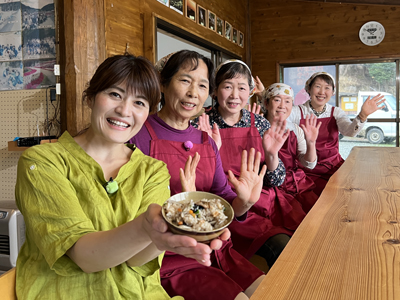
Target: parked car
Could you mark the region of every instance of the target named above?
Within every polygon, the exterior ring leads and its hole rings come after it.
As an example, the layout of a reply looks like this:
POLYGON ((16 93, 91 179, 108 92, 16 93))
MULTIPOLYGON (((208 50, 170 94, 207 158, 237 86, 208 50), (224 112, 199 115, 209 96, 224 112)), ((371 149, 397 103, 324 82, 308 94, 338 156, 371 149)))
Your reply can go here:
POLYGON ((386 122, 367 122, 359 134, 359 136, 367 138, 370 143, 375 144, 379 144, 385 141, 388 142, 392 142, 396 137, 396 125, 395 121, 396 115, 396 100, 393 95, 385 92, 367 91, 361 91, 355 95, 340 95, 341 105, 342 109, 347 112, 350 118, 354 118, 360 110, 362 105, 369 96, 373 97, 379 94, 384 95, 386 100, 381 106, 382 108, 369 116, 368 119, 387 119, 392 121, 386 122))

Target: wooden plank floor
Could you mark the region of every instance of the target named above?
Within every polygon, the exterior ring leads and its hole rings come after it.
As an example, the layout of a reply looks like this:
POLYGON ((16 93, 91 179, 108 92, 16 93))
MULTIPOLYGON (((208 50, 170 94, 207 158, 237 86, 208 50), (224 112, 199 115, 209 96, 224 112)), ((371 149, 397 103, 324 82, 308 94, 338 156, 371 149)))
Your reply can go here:
POLYGON ((400 148, 355 147, 343 165, 331 179, 318 201, 299 227, 283 252, 251 299, 296 300, 322 300, 333 299, 366 300, 370 299, 389 300, 400 299, 400 148))

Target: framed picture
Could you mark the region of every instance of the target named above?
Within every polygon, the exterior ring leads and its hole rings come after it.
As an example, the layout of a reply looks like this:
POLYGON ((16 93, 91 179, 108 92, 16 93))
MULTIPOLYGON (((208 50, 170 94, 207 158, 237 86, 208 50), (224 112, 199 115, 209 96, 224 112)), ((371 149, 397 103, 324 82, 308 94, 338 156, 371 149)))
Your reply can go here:
POLYGON ((167 6, 169 6, 169 0, 156 0, 159 2, 167 6))
POLYGON ((238 30, 235 28, 233 28, 232 31, 232 42, 236 44, 238 44, 238 30))
POLYGON ((198 24, 202 26, 207 27, 207 21, 208 17, 207 14, 207 10, 199 5, 197 5, 198 17, 198 24))
POLYGON ((196 2, 192 0, 186 0, 186 17, 195 22, 196 22, 196 2))
POLYGON ((168 1, 170 2, 170 8, 179 13, 183 15, 183 0, 172 0, 168 1))
POLYGON ((240 30, 239 32, 239 46, 243 48, 244 46, 244 35, 240 30))
POLYGON ((225 37, 229 40, 231 41, 232 39, 232 27, 230 23, 226 21, 225 22, 225 37))
POLYGON ((212 30, 212 31, 216 31, 216 16, 213 12, 209 11, 208 12, 208 28, 212 30))
POLYGON ((224 35, 224 21, 217 16, 216 19, 216 32, 222 36, 224 35))

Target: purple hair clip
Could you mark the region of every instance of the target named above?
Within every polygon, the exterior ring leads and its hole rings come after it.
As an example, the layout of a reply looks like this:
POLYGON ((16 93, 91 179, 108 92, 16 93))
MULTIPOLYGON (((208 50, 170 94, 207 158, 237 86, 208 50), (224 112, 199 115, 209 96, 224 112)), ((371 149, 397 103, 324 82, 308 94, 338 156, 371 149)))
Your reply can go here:
POLYGON ((183 143, 183 145, 186 151, 188 151, 193 148, 193 143, 191 141, 187 141, 183 143))

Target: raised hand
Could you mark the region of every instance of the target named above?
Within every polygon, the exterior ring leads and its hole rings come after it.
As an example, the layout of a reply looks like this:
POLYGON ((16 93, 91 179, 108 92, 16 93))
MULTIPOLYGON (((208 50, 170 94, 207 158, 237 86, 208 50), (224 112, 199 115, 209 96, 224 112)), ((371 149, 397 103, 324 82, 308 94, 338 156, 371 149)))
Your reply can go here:
POLYGON ((361 110, 359 114, 361 121, 366 121, 367 117, 371 114, 380 109, 383 109, 379 105, 385 102, 386 100, 383 95, 379 94, 372 98, 369 96, 365 101, 361 108, 361 110))
POLYGON ((228 179, 236 191, 237 196, 232 203, 236 216, 242 216, 253 204, 257 202, 260 197, 261 190, 263 185, 263 179, 266 172, 266 165, 264 165, 260 172, 260 165, 261 153, 259 152, 255 153, 255 149, 251 148, 248 156, 246 150, 243 150, 241 160, 241 170, 239 178, 236 178, 232 171, 228 170, 228 179))
POLYGON ((192 238, 182 235, 176 235, 168 231, 168 227, 161 214, 161 206, 154 204, 150 204, 142 220, 142 227, 157 248, 162 251, 170 251, 196 260, 201 264, 207 266, 211 265, 210 255, 213 250, 217 250, 221 248, 223 241, 229 239, 230 235, 230 231, 227 228, 219 238, 211 241, 210 245, 199 243, 192 238))
POLYGON ((258 114, 262 116, 265 114, 261 113, 260 114, 261 109, 261 105, 260 105, 255 102, 254 102, 251 107, 251 110, 250 111, 254 114, 258 114))
POLYGON ((305 120, 305 124, 301 124, 300 127, 303 129, 305 137, 307 143, 315 143, 317 138, 318 138, 319 129, 322 123, 320 122, 317 123, 318 118, 313 114, 310 114, 306 116, 305 120))
POLYGON ((200 155, 196 152, 193 158, 190 155, 188 158, 185 165, 185 169, 180 168, 179 172, 180 176, 180 180, 182 188, 182 192, 196 191, 196 187, 195 183, 196 177, 196 170, 198 163, 200 159, 200 155))
POLYGON ((262 82, 257 75, 254 79, 255 85, 255 94, 258 94, 262 93, 265 89, 265 88, 262 82))
POLYGON ((198 128, 199 130, 207 132, 209 136, 213 139, 217 146, 219 150, 222 145, 222 142, 219 130, 218 125, 214 123, 213 128, 211 128, 209 120, 209 116, 205 113, 204 113, 199 117, 199 121, 198 128))
MULTIPOLYGON (((278 119, 274 119, 271 123, 271 127, 264 133, 263 138, 263 145, 265 156, 277 155, 279 151, 285 142, 290 132, 286 128, 286 120, 282 121, 278 119)), ((270 168, 267 169, 271 170, 270 168)))

